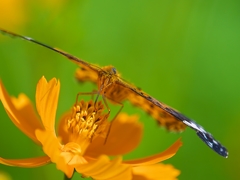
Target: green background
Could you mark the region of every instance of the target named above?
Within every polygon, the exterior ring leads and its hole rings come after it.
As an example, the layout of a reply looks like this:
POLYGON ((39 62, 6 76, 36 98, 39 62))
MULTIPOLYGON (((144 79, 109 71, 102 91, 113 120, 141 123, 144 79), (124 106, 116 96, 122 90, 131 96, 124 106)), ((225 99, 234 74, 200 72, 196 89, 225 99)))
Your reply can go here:
MULTIPOLYGON (((114 65, 124 78, 133 83, 154 97, 177 109, 195 120, 209 131, 229 149, 229 158, 225 159, 216 154, 201 141, 190 128, 180 134, 170 133, 163 129, 156 126, 156 122, 144 112, 131 106, 127 102, 123 110, 131 114, 136 113, 140 115, 145 128, 143 140, 138 149, 125 157, 127 159, 141 157, 159 152, 164 150, 180 137, 182 137, 183 145, 174 157, 164 162, 172 164, 182 172, 178 179, 187 180, 215 179, 222 180, 239 179, 240 147, 239 143, 240 131, 240 45, 240 4, 238 0, 221 1, 211 0, 171 0, 167 1, 157 0, 124 0, 120 1, 112 0, 86 0, 58 1, 54 6, 45 6, 43 1, 30 1, 25 2, 25 13, 27 13, 27 21, 16 28, 8 29, 14 32, 26 35, 45 43, 59 48, 87 61, 101 66, 114 65)), ((14 39, 0 35, 0 77, 10 94, 17 96, 20 92, 24 92, 34 101, 36 83, 43 74, 48 79, 55 77, 61 80, 61 91, 57 118, 74 103, 77 93, 92 91, 93 85, 79 85, 74 78, 75 65, 60 55, 38 46, 18 39, 14 39)), ((12 124, 1 105, 0 157, 9 158, 22 158, 33 157, 42 153, 40 148, 24 135, 12 124)), ((52 165, 38 168, 28 169, 0 165, 0 170, 7 173, 14 179, 63 179, 63 174, 52 165)), ((80 175, 75 175, 73 179, 79 179, 80 175)), ((6 28, 2 22, 0 28, 6 28)), ((7 22, 8 17, 4 17, 7 22)))

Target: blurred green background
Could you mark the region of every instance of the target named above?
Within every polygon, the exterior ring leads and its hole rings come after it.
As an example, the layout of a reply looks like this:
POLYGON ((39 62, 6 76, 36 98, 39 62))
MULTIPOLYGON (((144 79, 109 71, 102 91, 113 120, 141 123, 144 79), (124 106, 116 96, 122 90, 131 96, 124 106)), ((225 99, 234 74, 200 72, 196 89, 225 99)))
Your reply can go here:
MULTIPOLYGON (((209 131, 229 149, 229 158, 225 159, 216 154, 201 141, 190 128, 181 134, 171 133, 157 126, 155 121, 144 112, 126 103, 123 111, 140 114, 145 127, 144 137, 142 142, 137 150, 126 156, 127 159, 141 157, 159 152, 164 150, 180 137, 182 137, 183 145, 175 156, 164 163, 171 163, 182 172, 178 179, 188 180, 215 179, 222 180, 239 179, 240 147, 239 141, 240 115, 240 13, 240 2, 236 0, 223 1, 209 0, 171 0, 167 1, 157 0, 124 0, 120 1, 110 0, 38 0, 34 1, 26 0, 12 1, 0 1, 0 27, 18 33, 32 37, 49 45, 58 47, 78 57, 101 66, 114 65, 125 79, 133 83, 154 97, 177 109, 195 120, 209 131)), ((59 78, 61 82, 61 90, 58 111, 58 117, 74 103, 77 92, 89 92, 95 87, 90 84, 86 85, 79 85, 74 78, 75 65, 60 55, 38 46, 18 39, 13 39, 6 36, 0 35, 0 77, 10 94, 17 96, 20 92, 24 92, 34 101, 36 83, 43 74, 47 79, 54 77, 59 78)), ((0 157, 9 158, 21 158, 34 157, 42 153, 41 149, 25 136, 12 123, 1 105, 0 157)), ((8 173, 13 179, 42 179, 63 179, 63 174, 52 165, 38 168, 28 169, 0 165, 0 172, 8 173)), ((73 179, 79 179, 80 175, 75 175, 73 179)))

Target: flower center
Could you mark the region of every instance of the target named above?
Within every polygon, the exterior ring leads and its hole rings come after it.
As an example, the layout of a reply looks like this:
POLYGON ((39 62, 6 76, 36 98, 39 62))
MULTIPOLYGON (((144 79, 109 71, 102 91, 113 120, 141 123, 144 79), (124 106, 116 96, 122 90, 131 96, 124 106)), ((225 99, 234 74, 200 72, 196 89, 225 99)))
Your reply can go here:
POLYGON ((101 102, 101 101, 98 102, 94 105, 93 101, 86 102, 82 101, 81 101, 74 105, 73 107, 71 116, 66 120, 66 124, 69 137, 69 143, 65 144, 65 148, 74 153, 78 153, 83 154, 89 145, 98 135, 105 136, 106 136, 109 123, 107 120, 108 116, 107 114, 103 114, 104 106, 101 102), (77 147, 69 148, 72 147, 73 143, 77 143, 79 145, 80 149, 76 148, 77 147))

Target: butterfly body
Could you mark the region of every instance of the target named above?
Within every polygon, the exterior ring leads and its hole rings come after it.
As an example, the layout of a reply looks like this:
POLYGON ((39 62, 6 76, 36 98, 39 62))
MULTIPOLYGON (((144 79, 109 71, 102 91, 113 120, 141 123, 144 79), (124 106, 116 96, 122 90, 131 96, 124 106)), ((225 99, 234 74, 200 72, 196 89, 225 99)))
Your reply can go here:
POLYGON ((98 76, 96 77, 98 77, 97 81, 98 89, 100 94, 106 94, 107 90, 116 83, 116 82, 119 78, 118 73, 117 75, 116 69, 112 66, 107 66, 103 68, 102 67, 101 71, 98 71, 98 76))
POLYGON ((46 45, 31 38, 13 33, 2 29, 0 29, 0 32, 29 41, 49 49, 63 55, 75 63, 80 67, 76 72, 76 78, 81 82, 90 81, 98 85, 98 94, 103 96, 107 98, 111 101, 117 103, 121 103, 126 100, 130 101, 134 105, 144 110, 156 120, 160 126, 164 127, 171 131, 175 131, 179 132, 184 130, 187 126, 191 128, 196 131, 196 133, 206 144, 208 146, 220 155, 224 157, 228 157, 228 151, 221 143, 214 139, 212 135, 208 132, 201 126, 194 121, 190 119, 176 110, 159 101, 146 93, 135 86, 123 80, 120 75, 113 66, 100 67, 82 60, 74 56, 59 49, 46 45))
POLYGON ((81 82, 90 81, 96 84, 98 84, 98 88, 101 93, 110 100, 114 100, 114 102, 118 102, 120 103, 126 100, 130 101, 133 105, 139 107, 143 109, 150 115, 155 119, 156 119, 159 125, 166 128, 171 131, 180 132, 184 130, 186 126, 181 120, 188 118, 186 117, 182 118, 180 112, 179 114, 175 113, 175 114, 168 113, 174 110, 168 106, 145 93, 135 86, 129 83, 127 83, 121 79, 119 74, 115 74, 109 73, 110 72, 105 70, 113 68, 111 66, 107 66, 102 68, 104 72, 101 71, 98 76, 90 75, 89 74, 94 72, 86 72, 86 69, 79 68, 76 72, 76 78, 81 82), (105 87, 103 91, 101 90, 102 86, 105 87), (106 72, 108 73, 106 76, 106 72))

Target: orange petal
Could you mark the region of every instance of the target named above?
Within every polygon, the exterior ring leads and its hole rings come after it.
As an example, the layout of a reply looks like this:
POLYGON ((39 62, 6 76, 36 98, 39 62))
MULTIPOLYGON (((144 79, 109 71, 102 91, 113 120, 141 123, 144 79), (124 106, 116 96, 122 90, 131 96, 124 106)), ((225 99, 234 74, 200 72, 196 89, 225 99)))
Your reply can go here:
POLYGON ((55 163, 58 169, 64 172, 69 178, 72 177, 73 172, 74 168, 68 165, 68 162, 73 158, 72 154, 64 152, 61 151, 62 146, 59 142, 55 134, 51 131, 46 131, 36 130, 36 135, 38 139, 42 144, 44 153, 48 155, 53 163, 55 163))
POLYGON ((115 160, 110 161, 109 157, 105 155, 101 155, 97 160, 93 160, 86 164, 83 164, 76 167, 76 171, 87 177, 90 177, 96 180, 120 180, 125 179, 123 180, 131 179, 132 177, 131 167, 129 165, 123 164, 122 163, 122 158, 120 157, 113 159, 115 160))
POLYGON ((36 104, 39 115, 41 116, 42 122, 46 130, 56 131, 55 130, 55 118, 57 107, 59 94, 60 88, 60 82, 55 79, 56 78, 51 79, 48 83, 44 76, 39 81, 37 86, 36 95, 36 104))
POLYGON ((176 169, 171 165, 158 164, 154 164, 154 165, 143 166, 139 166, 133 167, 133 171, 132 169, 133 175, 133 180, 176 180, 178 175, 180 174, 180 171, 176 169))
POLYGON ((49 157, 47 156, 44 156, 35 158, 21 159, 5 159, 0 157, 0 163, 5 165, 12 166, 22 167, 26 168, 30 168, 42 166, 47 164, 51 162, 49 157))
POLYGON ((41 129, 43 128, 38 117, 37 117, 35 112, 33 106, 27 96, 23 94, 20 94, 18 98, 11 98, 4 87, 1 81, 0 82, 0 98, 5 109, 13 123, 25 134, 34 141, 39 144, 39 141, 36 139, 35 134, 35 130, 37 129, 41 129))
POLYGON ((139 144, 142 138, 143 126, 138 120, 138 116, 134 115, 129 117, 126 113, 122 113, 117 116, 117 117, 113 122, 110 132, 108 136, 105 144, 105 138, 99 136, 91 143, 87 150, 85 154, 92 157, 97 157, 101 154, 114 155, 120 155, 125 154, 131 151, 136 148, 139 144))
POLYGON ((148 165, 155 164, 170 158, 175 155, 178 150, 182 144, 181 139, 178 139, 172 146, 163 152, 161 153, 159 153, 155 155, 140 159, 134 160, 124 161, 124 163, 130 164, 135 166, 148 165))
POLYGON ((70 112, 68 112, 63 115, 62 116, 59 121, 58 130, 58 135, 61 139, 61 141, 63 144, 67 144, 69 141, 69 136, 70 138, 69 133, 66 125, 66 121, 65 123, 66 118, 72 117, 71 116, 72 112, 68 111, 70 112))

